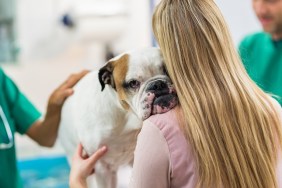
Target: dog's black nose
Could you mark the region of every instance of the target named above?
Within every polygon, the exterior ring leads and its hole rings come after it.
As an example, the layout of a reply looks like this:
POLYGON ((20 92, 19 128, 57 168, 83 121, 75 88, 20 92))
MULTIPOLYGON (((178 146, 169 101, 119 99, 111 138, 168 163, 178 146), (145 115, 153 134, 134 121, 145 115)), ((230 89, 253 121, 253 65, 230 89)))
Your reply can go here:
POLYGON ((165 82, 161 80, 156 80, 158 81, 155 81, 149 84, 149 85, 147 89, 149 91, 153 91, 167 89, 168 87, 166 83, 165 82))

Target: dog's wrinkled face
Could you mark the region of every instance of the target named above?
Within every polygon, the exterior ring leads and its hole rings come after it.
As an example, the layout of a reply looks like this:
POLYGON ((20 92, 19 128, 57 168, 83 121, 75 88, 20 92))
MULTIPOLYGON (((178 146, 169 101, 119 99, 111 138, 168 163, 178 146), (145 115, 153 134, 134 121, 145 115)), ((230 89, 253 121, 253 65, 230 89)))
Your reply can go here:
POLYGON ((131 110, 136 113, 139 118, 143 120, 147 119, 151 115, 166 112, 178 104, 176 93, 170 80, 166 73, 161 53, 159 49, 155 48, 149 48, 151 49, 126 53, 111 60, 99 71, 99 79, 103 90, 106 84, 108 84, 116 90, 121 104, 126 110, 131 110))

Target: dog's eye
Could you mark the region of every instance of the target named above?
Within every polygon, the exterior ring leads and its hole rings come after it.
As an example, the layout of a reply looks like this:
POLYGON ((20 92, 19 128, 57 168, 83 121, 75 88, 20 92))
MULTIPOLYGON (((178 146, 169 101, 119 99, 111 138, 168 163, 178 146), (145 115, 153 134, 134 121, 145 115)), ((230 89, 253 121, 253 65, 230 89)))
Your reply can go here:
POLYGON ((134 89, 139 88, 140 84, 140 82, 136 80, 131 80, 128 84, 130 88, 134 89))

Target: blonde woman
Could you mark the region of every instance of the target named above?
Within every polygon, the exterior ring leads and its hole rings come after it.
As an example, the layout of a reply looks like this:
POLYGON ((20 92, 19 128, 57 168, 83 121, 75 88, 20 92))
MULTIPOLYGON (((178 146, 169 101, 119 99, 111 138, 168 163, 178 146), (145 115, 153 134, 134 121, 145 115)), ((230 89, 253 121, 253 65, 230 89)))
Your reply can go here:
MULTIPOLYGON (((282 111, 280 105, 267 94, 262 91, 248 76, 233 45, 225 22, 218 8, 213 0, 162 0, 156 9, 153 18, 153 27, 156 38, 163 53, 168 72, 176 88, 181 105, 167 113, 153 116, 146 120, 139 135, 136 149, 130 188, 151 188, 180 187, 192 188, 196 187, 205 188, 282 188, 282 160, 281 156, 282 136, 282 111)), ((71 180, 85 181, 85 168, 73 168, 71 180)), ((91 162, 79 158, 74 160, 74 164, 87 164, 91 162)), ((96 156, 92 161, 98 160, 99 155, 96 156)))

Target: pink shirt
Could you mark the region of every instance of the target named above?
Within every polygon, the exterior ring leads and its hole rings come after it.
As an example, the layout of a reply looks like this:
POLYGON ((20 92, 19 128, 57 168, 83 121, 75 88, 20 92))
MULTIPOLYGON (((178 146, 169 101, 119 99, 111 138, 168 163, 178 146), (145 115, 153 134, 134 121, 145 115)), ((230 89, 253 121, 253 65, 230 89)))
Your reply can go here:
MULTIPOLYGON (((195 159, 191 147, 187 142, 183 134, 179 128, 179 124, 176 115, 175 110, 172 110, 164 114, 157 114, 144 121, 142 129, 138 137, 136 149, 134 155, 134 161, 131 180, 129 188, 194 188, 197 181, 197 177, 195 171, 195 159)), ((282 158, 280 152, 277 169, 277 173, 279 188, 282 188, 282 158)), ((275 101, 275 106, 280 113, 281 121, 281 127, 282 125, 282 113, 280 105, 275 101)))

